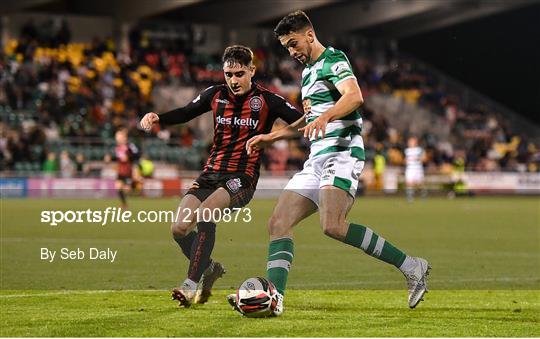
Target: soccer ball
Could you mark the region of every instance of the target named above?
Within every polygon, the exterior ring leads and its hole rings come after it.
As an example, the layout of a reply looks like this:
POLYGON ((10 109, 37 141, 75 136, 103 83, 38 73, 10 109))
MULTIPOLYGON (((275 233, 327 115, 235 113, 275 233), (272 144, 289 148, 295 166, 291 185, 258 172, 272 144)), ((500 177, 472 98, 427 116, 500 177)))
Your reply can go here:
POLYGON ((236 294, 237 306, 240 312, 247 317, 265 317, 270 316, 275 309, 277 304, 277 300, 276 297, 277 291, 273 283, 266 279, 259 277, 251 278, 244 281, 237 290, 236 294))

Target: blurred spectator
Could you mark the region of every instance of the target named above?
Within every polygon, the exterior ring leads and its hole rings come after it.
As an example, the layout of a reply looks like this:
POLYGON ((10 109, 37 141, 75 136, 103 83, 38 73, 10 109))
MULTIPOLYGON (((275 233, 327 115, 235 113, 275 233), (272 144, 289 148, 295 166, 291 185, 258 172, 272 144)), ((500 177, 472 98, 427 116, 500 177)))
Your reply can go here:
POLYGON ((72 178, 75 173, 75 166, 69 155, 68 151, 65 150, 61 152, 60 157, 60 173, 61 177, 66 178, 72 178))
POLYGON ((180 130, 180 141, 182 146, 187 147, 191 147, 193 143, 193 139, 194 137, 192 128, 188 127, 187 125, 183 125, 180 130))
POLYGON ((298 171, 302 169, 305 161, 306 161, 307 157, 306 149, 302 148, 298 141, 292 139, 289 143, 289 148, 290 152, 287 160, 286 169, 289 171, 298 171))
POLYGON ((373 167, 375 183, 374 184, 376 190, 382 190, 384 186, 384 172, 386 165, 386 161, 385 157, 383 153, 383 148, 382 144, 378 144, 376 148, 376 153, 373 159, 373 167))
POLYGON ((47 154, 47 158, 43 164, 42 171, 43 169, 43 174, 46 176, 55 176, 59 169, 56 157, 56 153, 54 152, 50 152, 47 154))
POLYGON ((76 154, 75 161, 75 170, 78 177, 83 177, 87 175, 88 174, 88 170, 86 166, 85 165, 85 158, 83 154, 79 152, 79 153, 76 154))

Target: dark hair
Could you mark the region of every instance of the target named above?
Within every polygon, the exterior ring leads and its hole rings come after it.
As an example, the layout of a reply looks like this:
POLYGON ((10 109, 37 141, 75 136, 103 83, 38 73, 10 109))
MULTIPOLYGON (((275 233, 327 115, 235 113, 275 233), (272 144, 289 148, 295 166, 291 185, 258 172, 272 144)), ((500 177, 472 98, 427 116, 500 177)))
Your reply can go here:
POLYGON ((274 34, 278 37, 291 33, 300 31, 306 28, 313 28, 312 24, 306 13, 300 10, 297 10, 285 16, 281 20, 277 25, 274 30, 274 34))
POLYGON ((230 63, 235 64, 237 63, 244 66, 248 66, 252 63, 253 59, 253 53, 250 48, 240 45, 234 45, 226 48, 223 55, 222 59, 223 63, 230 63))

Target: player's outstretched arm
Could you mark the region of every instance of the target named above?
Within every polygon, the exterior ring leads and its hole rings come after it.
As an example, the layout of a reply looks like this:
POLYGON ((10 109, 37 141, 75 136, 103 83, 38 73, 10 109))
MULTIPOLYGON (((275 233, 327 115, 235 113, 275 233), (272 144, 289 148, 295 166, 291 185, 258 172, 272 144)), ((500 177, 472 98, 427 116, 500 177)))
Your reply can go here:
POLYGON ((211 110, 210 101, 213 96, 219 88, 218 86, 211 86, 198 95, 195 99, 183 107, 175 109, 165 113, 159 114, 159 115, 154 112, 147 113, 142 119, 140 123, 141 128, 145 130, 150 130, 153 124, 159 123, 161 125, 173 125, 187 122, 200 115, 211 110))
POLYGON ((246 144, 247 153, 250 154, 255 151, 266 147, 270 145, 274 142, 282 139, 286 139, 301 135, 297 130, 305 125, 305 116, 303 116, 290 125, 284 127, 270 133, 257 135, 248 140, 246 144))

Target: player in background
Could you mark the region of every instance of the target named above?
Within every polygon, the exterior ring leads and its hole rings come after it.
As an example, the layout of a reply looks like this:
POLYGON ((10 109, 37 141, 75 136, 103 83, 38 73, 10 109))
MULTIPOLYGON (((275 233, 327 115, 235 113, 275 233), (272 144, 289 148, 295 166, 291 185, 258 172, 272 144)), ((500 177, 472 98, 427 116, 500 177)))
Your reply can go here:
POLYGON ((427 194, 424 185, 424 173, 423 164, 425 160, 425 152, 418 144, 418 140, 415 136, 408 137, 407 147, 404 151, 405 157, 405 173, 406 191, 407 201, 412 202, 414 199, 415 189, 421 189, 421 193, 424 198, 427 194))
POLYGON ((131 190, 134 183, 133 174, 133 163, 138 159, 139 153, 138 149, 134 144, 129 142, 127 129, 121 127, 115 134, 115 138, 116 144, 114 152, 114 158, 117 162, 117 179, 115 185, 123 208, 127 208, 127 201, 126 196, 131 190))
MULTIPOLYGON (((426 279, 429 266, 425 259, 409 256, 377 234, 368 226, 347 221, 346 217, 353 204, 359 177, 364 166, 365 158, 363 140, 361 136, 362 121, 358 109, 364 101, 350 63, 343 52, 333 48, 323 46, 318 40, 310 20, 304 12, 296 11, 286 16, 279 22, 274 31, 280 42, 288 51, 290 55, 305 65, 302 75, 302 96, 307 125, 299 130, 312 141, 310 155, 302 170, 291 179, 280 196, 269 222, 270 243, 268 251, 267 276, 274 284, 279 293, 274 316, 283 313, 283 296, 294 255, 293 234, 292 228, 301 221, 318 210, 323 231, 327 236, 357 248, 374 257, 396 267, 405 275, 409 292, 408 305, 412 308, 416 307, 427 290, 426 279)), ((291 128, 285 128, 269 134, 256 136, 248 142, 248 149, 255 152, 277 139, 292 136, 291 128)), ((231 305, 235 305, 235 295, 229 295, 228 300, 231 305)))
MULTIPOLYGON (((152 112, 145 115, 141 121, 141 127, 146 130, 150 129, 154 123, 169 125, 184 123, 208 111, 213 111, 215 129, 212 150, 203 171, 183 198, 179 206, 179 219, 171 225, 172 236, 190 262, 187 277, 179 288, 173 289, 173 299, 178 300, 181 306, 189 307, 192 303, 204 303, 209 298, 212 285, 224 272, 223 266, 210 258, 214 247, 216 227, 216 220, 196 220, 195 216, 209 215, 203 211, 221 209, 243 207, 251 200, 258 180, 262 154, 258 151, 248 154, 246 144, 249 139, 261 133, 270 133, 275 119, 280 118, 289 124, 301 124, 304 116, 281 97, 252 82, 255 71, 252 52, 249 48, 237 45, 226 48, 222 60, 226 84, 209 87, 186 106, 159 115, 152 112)), ((210 213, 213 217, 217 213, 210 213)))
POLYGON ((373 160, 373 168, 375 185, 374 183, 375 189, 379 191, 384 189, 384 173, 386 166, 386 159, 384 155, 384 146, 379 143, 376 146, 376 153, 373 160))

